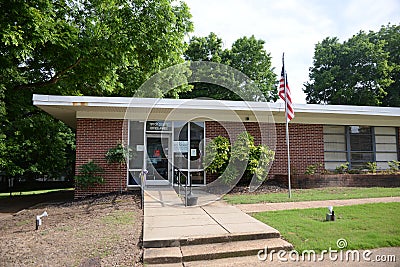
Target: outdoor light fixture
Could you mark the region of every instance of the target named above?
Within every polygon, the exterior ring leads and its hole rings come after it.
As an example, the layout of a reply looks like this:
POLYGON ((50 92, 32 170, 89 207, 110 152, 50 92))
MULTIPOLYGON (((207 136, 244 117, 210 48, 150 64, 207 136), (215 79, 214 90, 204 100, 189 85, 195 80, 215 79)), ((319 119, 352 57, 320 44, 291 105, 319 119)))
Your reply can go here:
POLYGON ((335 216, 333 208, 333 206, 329 206, 328 208, 329 212, 330 213, 326 214, 326 221, 335 221, 335 216))
POLYGON ((40 215, 37 215, 36 218, 36 230, 38 230, 39 226, 43 225, 42 224, 42 222, 41 218, 43 217, 47 217, 48 215, 46 211, 44 212, 40 215))

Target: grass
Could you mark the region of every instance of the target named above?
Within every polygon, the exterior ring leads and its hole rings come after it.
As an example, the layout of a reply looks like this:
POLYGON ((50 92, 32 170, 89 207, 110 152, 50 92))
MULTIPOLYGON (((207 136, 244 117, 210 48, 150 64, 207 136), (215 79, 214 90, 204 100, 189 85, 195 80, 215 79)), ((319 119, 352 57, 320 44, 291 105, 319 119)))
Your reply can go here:
MULTIPOLYGON (((12 192, 12 194, 13 196, 28 195, 45 194, 46 193, 62 191, 71 191, 75 189, 73 188, 62 188, 60 189, 50 189, 42 190, 26 191, 18 192, 20 191, 14 192, 12 192)), ((8 192, 6 193, 0 193, 0 198, 2 198, 10 196, 10 193, 8 192)))
POLYGON ((279 230, 286 240, 294 245, 295 249, 299 252, 312 249, 316 251, 329 250, 329 248, 338 249, 336 243, 338 239, 343 238, 346 240, 348 245, 345 249, 369 249, 381 247, 389 247, 400 246, 400 217, 397 212, 400 208, 400 203, 381 203, 347 206, 334 208, 337 221, 331 222, 324 221, 327 212, 327 208, 318 208, 298 210, 275 211, 259 213, 252 215, 257 219, 279 230))
POLYGON ((288 199, 288 194, 280 192, 278 193, 246 194, 236 194, 227 195, 223 198, 230 204, 244 204, 265 203, 292 202, 306 201, 327 200, 369 198, 400 196, 400 188, 383 188, 381 187, 365 188, 337 187, 327 187, 329 188, 307 189, 297 189, 292 191, 292 198, 288 199))
POLYGON ((108 226, 128 225, 134 223, 134 214, 133 212, 123 211, 114 211, 113 213, 106 215, 102 218, 102 222, 108 226))

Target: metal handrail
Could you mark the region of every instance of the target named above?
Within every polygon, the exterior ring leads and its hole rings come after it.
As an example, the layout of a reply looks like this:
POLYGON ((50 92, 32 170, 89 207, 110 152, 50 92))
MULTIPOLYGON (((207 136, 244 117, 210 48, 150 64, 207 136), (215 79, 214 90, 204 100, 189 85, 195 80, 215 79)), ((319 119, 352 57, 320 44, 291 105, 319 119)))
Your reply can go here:
POLYGON ((142 210, 144 210, 144 190, 146 182, 146 176, 148 172, 146 169, 144 169, 140 172, 141 184, 141 196, 142 200, 141 202, 142 210))
POLYGON ((188 195, 187 192, 188 180, 188 176, 185 175, 179 168, 175 168, 175 171, 179 172, 178 173, 178 195, 180 195, 181 185, 181 176, 182 174, 185 178, 185 207, 187 207, 187 199, 188 195))

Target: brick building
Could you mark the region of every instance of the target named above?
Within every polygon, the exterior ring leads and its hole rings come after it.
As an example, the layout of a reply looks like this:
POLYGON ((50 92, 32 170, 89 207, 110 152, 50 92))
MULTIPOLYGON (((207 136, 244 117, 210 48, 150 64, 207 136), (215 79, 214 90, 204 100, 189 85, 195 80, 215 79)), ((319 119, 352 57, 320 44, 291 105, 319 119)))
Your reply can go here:
MULTIPOLYGON (((175 182, 174 175, 176 168, 191 176, 194 185, 204 186, 216 177, 205 173, 202 161, 206 142, 219 135, 228 137, 232 143, 238 134, 246 130, 254 136, 256 144, 266 144, 275 151, 275 159, 269 172, 270 176, 287 173, 287 158, 286 154, 284 104, 278 103, 206 100, 162 99, 136 98, 34 95, 33 100, 35 105, 76 129, 76 168, 92 159, 104 168, 103 176, 107 183, 88 190, 75 190, 76 197, 120 190, 121 176, 123 190, 137 187, 140 183, 139 174, 143 168, 148 170, 146 185, 169 185, 175 182), (108 165, 103 157, 109 148, 115 147, 119 142, 130 146, 134 152, 134 156, 121 170, 117 164, 108 165)), ((399 138, 400 132, 400 108, 297 104, 295 108, 296 116, 289 124, 291 161, 293 174, 303 173, 310 164, 321 164, 319 168, 331 170, 348 161, 351 169, 362 168, 366 162, 376 162, 379 169, 388 169, 388 161, 399 160, 400 148, 399 138)))

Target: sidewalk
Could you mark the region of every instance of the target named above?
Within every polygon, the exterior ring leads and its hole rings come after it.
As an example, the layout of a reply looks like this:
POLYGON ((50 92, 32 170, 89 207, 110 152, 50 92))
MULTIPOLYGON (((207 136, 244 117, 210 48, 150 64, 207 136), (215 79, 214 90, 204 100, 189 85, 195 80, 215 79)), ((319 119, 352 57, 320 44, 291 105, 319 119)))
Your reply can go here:
MULTIPOLYGON (((145 264, 178 264, 170 266, 183 266, 183 263, 217 259, 254 255, 265 247, 276 250, 291 250, 293 246, 281 238, 279 231, 259 221, 235 207, 221 201, 214 202, 203 206, 185 207, 181 199, 171 187, 153 188, 145 189, 144 204, 143 245, 144 249, 143 259, 145 264)), ((212 199, 216 198, 207 195, 204 197, 212 199)))
POLYGON ((145 190, 144 213, 144 226, 143 239, 145 247, 175 246, 188 239, 204 238, 208 237, 237 235, 245 233, 269 233, 273 235, 279 236, 279 232, 275 229, 261 222, 246 214, 237 208, 220 201, 214 203, 206 206, 185 207, 183 203, 174 190, 168 187, 162 188, 150 188, 145 190))
POLYGON ((345 206, 362 204, 375 203, 400 202, 400 197, 384 197, 380 198, 369 198, 359 199, 337 200, 309 201, 297 202, 270 203, 244 204, 233 205, 238 208, 242 211, 246 213, 251 213, 271 211, 297 209, 318 208, 332 206, 334 207, 339 206, 345 206))

